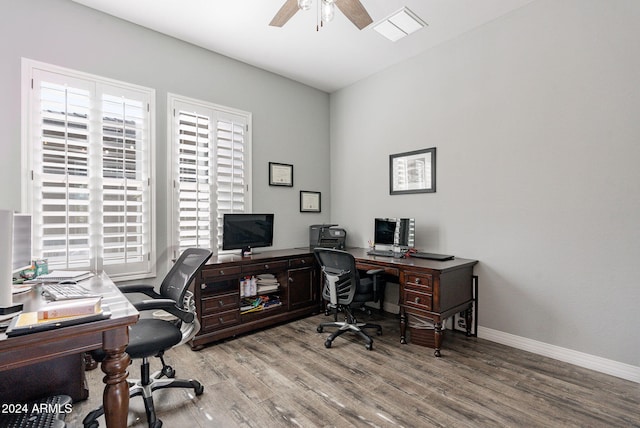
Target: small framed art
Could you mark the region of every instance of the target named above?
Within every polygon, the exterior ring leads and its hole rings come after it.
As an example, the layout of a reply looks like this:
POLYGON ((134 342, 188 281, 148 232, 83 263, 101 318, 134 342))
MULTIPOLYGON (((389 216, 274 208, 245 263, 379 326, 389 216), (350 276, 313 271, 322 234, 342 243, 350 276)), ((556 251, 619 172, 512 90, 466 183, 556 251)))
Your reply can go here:
POLYGON ((280 186, 293 187, 293 165, 273 162, 269 162, 269 185, 274 186, 280 186))
POLYGON ((432 193, 436 191, 436 147, 432 148, 390 155, 389 158, 389 172, 390 194, 432 193))
POLYGON ((309 191, 300 191, 300 212, 321 212, 321 192, 309 191))

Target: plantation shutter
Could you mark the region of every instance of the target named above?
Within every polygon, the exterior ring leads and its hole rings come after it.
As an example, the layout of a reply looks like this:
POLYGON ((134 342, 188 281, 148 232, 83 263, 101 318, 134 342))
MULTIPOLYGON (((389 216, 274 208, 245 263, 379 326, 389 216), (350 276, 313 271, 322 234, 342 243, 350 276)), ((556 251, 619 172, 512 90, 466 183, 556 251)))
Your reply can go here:
POLYGON ((147 276, 152 273, 151 258, 153 240, 150 179, 151 162, 150 125, 150 96, 148 92, 36 68, 32 72, 33 80, 30 99, 30 120, 29 145, 32 175, 30 195, 34 229, 34 254, 47 259, 50 270, 67 268, 104 270, 113 278, 124 279, 147 276))
POLYGON ((91 100, 94 95, 91 85, 79 80, 61 78, 51 74, 46 81, 38 74, 34 80, 34 89, 40 93, 33 108, 39 119, 33 122, 34 145, 33 150, 33 192, 34 252, 49 261, 50 268, 88 268, 93 264, 90 241, 91 234, 90 201, 90 157, 93 152, 90 141, 92 115, 91 100))
POLYGON ((173 116, 172 149, 170 156, 174 161, 173 168, 174 201, 172 208, 174 214, 173 231, 175 256, 190 247, 221 249, 222 225, 223 213, 244 212, 251 208, 248 202, 250 164, 249 160, 250 139, 248 135, 249 116, 228 111, 221 107, 199 101, 170 96, 169 105, 173 105, 172 112, 173 116))
POLYGON ((176 181, 177 185, 178 215, 179 253, 190 247, 206 248, 211 246, 211 233, 213 220, 212 213, 213 206, 212 201, 212 150, 211 117, 202 114, 180 110, 177 114, 178 130, 177 141, 178 147, 177 166, 178 176, 176 181))
POLYGON ((246 154, 245 144, 247 123, 241 116, 219 113, 216 122, 216 178, 217 218, 217 234, 218 250, 222 249, 222 216, 227 213, 238 213, 247 212, 246 205, 246 191, 248 184, 246 178, 246 154))

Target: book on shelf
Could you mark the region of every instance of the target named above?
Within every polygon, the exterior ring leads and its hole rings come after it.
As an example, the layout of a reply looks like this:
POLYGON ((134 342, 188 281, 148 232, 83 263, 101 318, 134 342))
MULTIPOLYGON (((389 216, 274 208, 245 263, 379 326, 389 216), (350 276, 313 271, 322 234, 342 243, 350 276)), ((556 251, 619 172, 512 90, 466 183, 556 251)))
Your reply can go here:
POLYGON ((101 296, 96 297, 82 298, 77 299, 63 300, 49 302, 42 306, 37 312, 37 316, 38 320, 44 320, 74 316, 92 315, 101 312, 101 296))
POLYGON ((257 289, 257 293, 260 294, 268 293, 277 292, 279 288, 279 287, 278 283, 274 285, 258 285, 257 289))
POLYGON ((90 278, 94 275, 91 271, 79 270, 56 270, 49 273, 41 275, 29 281, 30 282, 50 282, 73 281, 79 281, 90 278))

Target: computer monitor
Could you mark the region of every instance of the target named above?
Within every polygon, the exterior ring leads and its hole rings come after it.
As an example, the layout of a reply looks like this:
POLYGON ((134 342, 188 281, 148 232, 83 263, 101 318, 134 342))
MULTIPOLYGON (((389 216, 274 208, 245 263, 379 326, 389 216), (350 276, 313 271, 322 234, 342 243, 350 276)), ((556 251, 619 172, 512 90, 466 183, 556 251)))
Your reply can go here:
POLYGON ((14 274, 31 267, 32 261, 32 218, 30 214, 14 214, 13 219, 12 271, 14 274))
POLYGON ((376 218, 374 226, 374 244, 379 245, 394 245, 395 241, 397 223, 396 219, 384 218, 376 218))
POLYGON ((223 240, 222 250, 228 250, 241 249, 243 254, 251 252, 251 248, 262 247, 268 247, 273 245, 274 218, 274 214, 259 214, 239 213, 223 214, 223 240))
POLYGON ((386 249, 393 246, 398 246, 403 249, 407 249, 415 246, 415 220, 410 218, 376 218, 374 228, 374 243, 376 247, 386 249))

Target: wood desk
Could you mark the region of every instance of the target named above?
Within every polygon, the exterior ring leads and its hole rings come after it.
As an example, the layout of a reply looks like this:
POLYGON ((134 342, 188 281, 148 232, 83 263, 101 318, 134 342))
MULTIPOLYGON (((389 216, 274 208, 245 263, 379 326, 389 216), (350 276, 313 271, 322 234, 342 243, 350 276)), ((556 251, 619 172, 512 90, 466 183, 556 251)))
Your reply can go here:
MULTIPOLYGON (((136 323, 139 314, 106 274, 102 274, 81 282, 83 286, 103 296, 102 304, 108 307, 112 315, 108 319, 41 332, 8 338, 5 333, 0 333, 0 371, 8 370, 46 361, 53 358, 76 354, 100 348, 104 349, 106 357, 101 366, 102 371, 106 374, 104 378, 105 387, 103 397, 103 402, 107 427, 123 428, 127 426, 127 421, 129 402, 129 389, 126 380, 130 359, 125 350, 129 342, 128 326, 136 323)), ((40 286, 35 286, 31 291, 14 296, 14 303, 23 303, 25 312, 34 311, 44 302, 40 292, 40 286)))
POLYGON ((385 274, 398 278, 400 289, 399 297, 401 332, 401 343, 406 343, 406 326, 413 321, 428 321, 434 325, 435 341, 435 348, 434 355, 439 358, 442 341, 442 324, 445 319, 459 312, 464 312, 467 332, 469 336, 472 323, 473 291, 473 268, 478 260, 473 260, 458 258, 446 261, 438 261, 414 258, 398 258, 374 256, 367 255, 367 249, 357 248, 346 249, 355 257, 357 268, 364 270, 384 268, 385 274))

